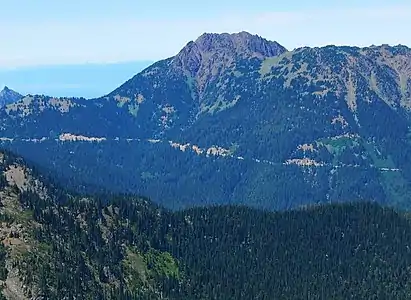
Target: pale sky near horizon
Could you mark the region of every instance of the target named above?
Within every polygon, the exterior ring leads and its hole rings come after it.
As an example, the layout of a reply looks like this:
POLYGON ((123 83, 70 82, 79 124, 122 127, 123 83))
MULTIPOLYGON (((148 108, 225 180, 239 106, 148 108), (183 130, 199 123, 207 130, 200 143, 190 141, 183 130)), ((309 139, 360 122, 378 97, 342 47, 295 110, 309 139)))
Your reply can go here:
POLYGON ((284 1, 278 2, 266 0, 254 1, 232 0, 209 0, 202 2, 183 0, 166 1, 162 0, 141 1, 135 0, 118 0, 109 2, 102 0, 74 0, 66 1, 44 0, 0 0, 2 15, 0 19, 0 69, 7 69, 31 66, 113 62, 147 60, 153 61, 175 55, 188 41, 194 40, 204 32, 236 32, 245 30, 271 40, 275 40, 289 49, 304 46, 321 46, 330 44, 366 46, 373 44, 403 44, 411 47, 411 36, 408 31, 411 26, 411 1, 381 0, 346 0, 342 1, 322 0, 284 1))

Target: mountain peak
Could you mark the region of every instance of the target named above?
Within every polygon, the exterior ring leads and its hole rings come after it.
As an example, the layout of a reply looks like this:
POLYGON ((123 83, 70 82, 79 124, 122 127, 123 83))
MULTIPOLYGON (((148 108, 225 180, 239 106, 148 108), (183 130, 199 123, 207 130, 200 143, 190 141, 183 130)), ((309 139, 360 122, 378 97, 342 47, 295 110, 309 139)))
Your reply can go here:
POLYGON ((197 72, 203 62, 205 62, 211 58, 222 58, 231 62, 236 58, 251 58, 256 57, 262 59, 268 57, 276 56, 288 50, 275 41, 269 41, 257 35, 253 35, 247 32, 243 31, 242 32, 229 34, 230 33, 204 33, 194 41, 190 41, 178 54, 175 58, 175 62, 180 65, 187 68, 192 74, 197 72))
POLYGON ((17 93, 11 89, 7 86, 3 86, 5 87, 0 91, 0 93, 17 93))
POLYGON ((255 58, 262 59, 279 55, 288 50, 275 41, 269 41, 257 35, 243 31, 238 33, 223 33, 219 34, 215 33, 204 33, 194 41, 190 41, 173 59, 173 63, 175 67, 180 68, 196 80, 200 94, 209 80, 217 77, 227 69, 231 68, 237 60, 255 58))
POLYGON ((23 97, 23 96, 9 88, 8 86, 5 86, 1 92, 0 90, 0 107, 17 101, 23 97))
POLYGON ((203 33, 195 42, 203 52, 217 52, 215 51, 230 52, 234 54, 246 56, 256 56, 261 58, 275 56, 285 51, 285 48, 276 42, 267 40, 257 35, 251 34, 243 30, 242 32, 229 34, 230 33, 223 33, 219 34, 215 33, 203 33))

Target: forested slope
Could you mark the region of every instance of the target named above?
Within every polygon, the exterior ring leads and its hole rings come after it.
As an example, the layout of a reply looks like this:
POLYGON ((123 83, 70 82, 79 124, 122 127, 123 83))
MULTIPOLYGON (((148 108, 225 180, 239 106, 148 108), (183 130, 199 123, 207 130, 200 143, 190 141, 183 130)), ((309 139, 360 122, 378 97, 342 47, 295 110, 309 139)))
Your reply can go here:
POLYGON ((205 205, 241 204, 271 210, 296 208, 303 205, 356 200, 369 200, 403 209, 411 209, 411 203, 406 196, 411 194, 411 49, 402 45, 393 46, 349 47, 345 46, 303 47, 289 51, 276 42, 245 32, 230 34, 207 33, 188 43, 174 56, 157 62, 131 78, 107 95, 95 99, 73 98, 59 98, 41 95, 29 95, 0 109, 0 145, 53 172, 53 178, 65 185, 105 188, 111 192, 130 192, 148 196, 157 203, 170 208, 179 209, 205 205))
POLYGON ((56 186, 45 176, 41 176, 23 161, 9 153, 1 153, 0 213, 1 221, 0 236, 4 246, 0 247, 0 278, 6 298, 20 297, 41 296, 46 299, 254 299, 406 299, 410 298, 411 226, 405 214, 369 202, 315 206, 293 211, 275 213, 237 206, 217 206, 172 212, 153 204, 146 198, 124 195, 75 195, 56 186))

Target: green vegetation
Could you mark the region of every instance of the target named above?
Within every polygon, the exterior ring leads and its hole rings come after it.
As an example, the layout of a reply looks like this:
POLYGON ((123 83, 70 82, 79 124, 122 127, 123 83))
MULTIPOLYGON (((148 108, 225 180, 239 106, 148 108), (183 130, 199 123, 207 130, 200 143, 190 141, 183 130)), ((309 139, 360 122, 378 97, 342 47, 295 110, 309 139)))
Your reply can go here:
MULTIPOLYGON (((239 206, 219 206, 196 208, 173 212, 155 205, 142 197, 106 195, 83 196, 70 193, 55 186, 48 179, 32 174, 46 183, 48 194, 44 196, 32 191, 19 191, 5 183, 0 192, 15 197, 25 215, 31 215, 22 226, 18 226, 20 219, 10 219, 5 228, 20 228, 19 234, 27 250, 14 257, 15 245, 0 244, 0 280, 7 278, 6 261, 17 271, 26 295, 41 296, 46 299, 168 299, 181 300, 230 299, 406 299, 411 296, 411 275, 408 268, 411 263, 411 220, 408 215, 367 202, 311 206, 285 212, 270 212, 239 206)), ((26 168, 22 161, 13 160, 11 154, 6 154, 8 163, 17 163, 26 168)), ((2 213, 6 207, 0 207, 2 213)))
POLYGON ((163 277, 169 278, 180 279, 180 276, 178 266, 176 262, 169 252, 162 252, 152 249, 145 255, 145 259, 147 262, 148 268, 152 271, 155 276, 160 277, 165 276, 163 277))
POLYGON ((141 194, 168 208, 181 209, 196 206, 222 204, 244 204, 270 210, 282 210, 305 205, 362 198, 411 210, 411 203, 403 198, 411 189, 411 175, 410 110, 404 102, 404 82, 399 83, 397 78, 408 78, 411 49, 402 46, 361 48, 331 46, 316 48, 304 48, 288 51, 276 43, 262 40, 252 35, 240 34, 230 43, 227 35, 211 35, 204 49, 212 49, 205 55, 197 55, 195 42, 191 43, 176 56, 157 62, 106 96, 98 99, 72 99, 58 100, 45 96, 33 96, 14 106, 15 110, 0 109, 0 144, 35 163, 63 185, 82 193, 107 192, 141 194), (169 141, 207 149, 214 146, 232 150, 231 145, 235 145, 235 157, 218 157, 195 154, 191 149, 184 152, 169 146, 169 141), (61 133, 107 138, 100 142, 62 142, 57 139, 61 133), (303 159, 320 162, 319 167, 294 165, 303 159), (304 151, 299 146, 316 145, 316 151, 304 151), (160 144, 147 143, 147 139, 160 139, 160 144), (282 165, 292 159, 291 165, 282 165))
POLYGON ((347 137, 341 136, 343 137, 338 137, 320 140, 320 143, 325 145, 326 148, 332 153, 340 154, 348 147, 358 146, 358 142, 354 139, 349 137, 347 137))
POLYGON ((0 300, 1 300, 5 299, 2 293, 3 291, 3 287, 1 284, 1 282, 6 280, 8 275, 8 271, 6 267, 6 262, 7 250, 6 248, 0 240, 0 300))
POLYGON ((0 281, 3 281, 7 278, 7 274, 8 272, 5 265, 6 253, 7 252, 5 247, 2 242, 1 244, 0 242, 0 281))
POLYGON ((135 76, 107 96, 99 99, 56 99, 46 96, 31 96, 7 109, 0 109, 1 145, 24 156, 28 161, 38 163, 32 179, 45 184, 44 189, 28 180, 28 189, 20 190, 5 178, 11 165, 29 168, 23 160, 9 153, 0 153, 0 289, 7 290, 13 283, 28 297, 46 299, 232 300, 243 299, 411 299, 411 215, 387 207, 411 209, 411 174, 410 111, 404 104, 404 89, 405 67, 389 67, 400 63, 409 64, 410 49, 400 46, 380 48, 335 47, 305 48, 287 52, 282 46, 243 33, 238 36, 240 43, 211 43, 228 35, 203 37, 216 52, 190 57, 196 48, 184 49, 178 57, 160 61, 135 76), (169 141, 207 149, 213 146, 229 149, 234 158, 208 155, 171 148, 169 141), (106 138, 100 143, 59 141, 61 133, 106 138), (303 159, 321 162, 318 166, 296 165, 303 159), (151 201, 135 194, 147 195, 158 204, 151 201), (159 139, 159 143, 147 143, 147 139, 159 139))
POLYGON ((129 104, 129 111, 132 116, 137 117, 138 112, 139 108, 139 104, 135 103, 131 104, 129 104))

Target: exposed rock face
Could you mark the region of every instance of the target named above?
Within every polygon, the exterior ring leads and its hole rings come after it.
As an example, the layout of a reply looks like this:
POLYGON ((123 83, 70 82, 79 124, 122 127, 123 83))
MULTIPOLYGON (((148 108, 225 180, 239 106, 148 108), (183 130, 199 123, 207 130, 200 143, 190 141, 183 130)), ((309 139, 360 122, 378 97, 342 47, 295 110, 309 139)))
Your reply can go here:
POLYGON ((221 58, 227 63, 233 63, 235 59, 241 58, 246 59, 254 57, 262 59, 268 57, 276 56, 288 50, 276 42, 267 40, 261 37, 244 32, 233 34, 226 33, 222 34, 205 33, 199 37, 196 41, 190 41, 179 53, 175 58, 174 62, 182 66, 194 76, 201 68, 217 62, 216 58, 221 58))
POLYGON ((199 37, 196 41, 190 41, 178 54, 173 61, 175 66, 182 69, 186 74, 195 80, 200 97, 208 84, 226 70, 235 66, 236 61, 243 59, 250 59, 254 58, 263 59, 269 57, 276 56, 288 50, 274 41, 269 41, 261 37, 245 32, 239 33, 231 34, 225 33, 221 34, 205 33, 199 37))

